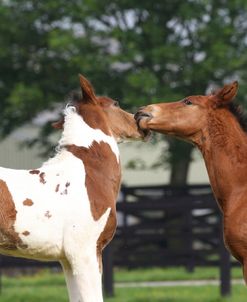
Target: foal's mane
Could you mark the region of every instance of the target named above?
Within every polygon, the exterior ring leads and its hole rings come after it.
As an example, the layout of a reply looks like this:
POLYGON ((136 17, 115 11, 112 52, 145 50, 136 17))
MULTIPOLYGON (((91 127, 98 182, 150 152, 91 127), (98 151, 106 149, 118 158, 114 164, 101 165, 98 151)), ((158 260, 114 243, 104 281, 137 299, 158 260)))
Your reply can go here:
POLYGON ((231 102, 228 106, 229 111, 233 114, 239 123, 242 129, 246 132, 247 132, 247 115, 244 111, 242 106, 238 104, 231 102))

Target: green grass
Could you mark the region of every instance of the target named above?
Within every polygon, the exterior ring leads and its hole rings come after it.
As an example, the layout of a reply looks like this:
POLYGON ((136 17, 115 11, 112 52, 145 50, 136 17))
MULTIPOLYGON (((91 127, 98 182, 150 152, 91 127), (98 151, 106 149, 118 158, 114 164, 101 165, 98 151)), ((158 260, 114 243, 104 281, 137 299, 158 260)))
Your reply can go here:
MULTIPOLYGON (((219 269, 214 267, 210 267, 206 268, 199 267, 195 268, 194 272, 192 273, 187 272, 183 267, 177 267, 173 268, 155 268, 127 270, 121 269, 122 270, 115 269, 114 278, 116 282, 123 282, 146 281, 156 281, 191 280, 201 280, 199 279, 213 280, 211 279, 218 280, 219 278, 219 269)), ((238 279, 242 279, 242 271, 240 267, 234 267, 231 271, 232 278, 238 279)))
POLYGON ((234 286, 232 296, 228 298, 221 298, 219 294, 219 290, 217 286, 207 286, 195 287, 189 286, 191 287, 172 287, 152 288, 148 288, 122 289, 116 290, 116 298, 105 300, 108 302, 247 302, 247 290, 242 286, 234 286))
MULTIPOLYGON (((115 288, 115 298, 106 298, 105 302, 247 302, 247 289, 242 285, 233 285, 232 296, 228 298, 220 298, 219 286, 190 286, 184 287, 180 286, 174 287, 140 288, 115 288)), ((0 297, 0 302, 68 302, 68 298, 63 275, 61 274, 52 274, 47 271, 42 272, 30 277, 17 277, 13 278, 7 277, 3 277, 3 291, 0 297)), ((130 271, 124 270, 116 270, 115 279, 122 282, 133 281, 141 281, 180 280, 197 279, 201 276, 205 279, 217 278, 219 270, 211 268, 204 269, 198 267, 193 274, 187 273, 183 268, 167 269, 158 269, 142 269, 130 271)), ((240 278, 241 274, 240 269, 234 269, 233 275, 240 278)))

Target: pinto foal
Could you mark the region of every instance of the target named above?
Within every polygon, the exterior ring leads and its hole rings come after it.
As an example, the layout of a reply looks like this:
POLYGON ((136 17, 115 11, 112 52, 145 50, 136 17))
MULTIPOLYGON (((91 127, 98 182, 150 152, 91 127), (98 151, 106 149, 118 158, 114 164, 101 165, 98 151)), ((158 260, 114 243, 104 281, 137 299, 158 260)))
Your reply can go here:
POLYGON ((59 142, 57 155, 46 162, 39 168, 34 170, 16 170, 0 168, 0 252, 6 255, 43 260, 55 260, 61 262, 64 272, 71 302, 103 302, 101 280, 101 260, 102 250, 112 238, 116 227, 116 209, 115 204, 119 189, 121 175, 117 142, 126 139, 143 139, 145 135, 143 131, 138 131, 133 115, 126 112, 119 108, 117 103, 108 97, 96 97, 91 84, 81 75, 80 82, 83 97, 68 105, 64 111, 64 118, 55 124, 55 128, 63 128, 62 136, 59 142))
POLYGON ((237 81, 231 84, 226 85, 215 93, 208 96, 190 96, 178 102, 170 103, 162 103, 149 105, 140 109, 136 115, 137 122, 142 129, 150 129, 165 134, 171 135, 188 141, 196 145, 203 155, 209 176, 210 182, 216 199, 223 214, 225 244, 234 257, 242 264, 245 282, 247 283, 247 175, 247 125, 244 121, 240 108, 232 102, 237 93, 238 85, 237 81))

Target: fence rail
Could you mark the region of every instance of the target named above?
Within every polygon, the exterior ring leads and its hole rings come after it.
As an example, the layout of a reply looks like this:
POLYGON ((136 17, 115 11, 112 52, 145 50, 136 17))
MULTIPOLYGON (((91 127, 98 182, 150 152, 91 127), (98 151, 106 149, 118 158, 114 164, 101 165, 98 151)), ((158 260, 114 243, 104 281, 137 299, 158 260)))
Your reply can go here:
MULTIPOLYGON (((222 219, 217 204, 214 199, 210 186, 206 185, 194 185, 182 187, 160 186, 130 187, 123 187, 120 200, 117 205, 117 210, 119 217, 119 225, 113 240, 106 250, 105 254, 110 253, 111 257, 105 256, 105 275, 110 276, 113 272, 113 266, 127 267, 129 268, 159 266, 159 267, 174 266, 183 266, 192 272, 195 266, 217 266, 220 270, 220 286, 222 296, 229 295, 231 291, 230 274, 231 265, 239 265, 230 256, 224 245, 222 235, 222 219), (111 264, 106 263, 110 257, 111 264)), ((113 286, 105 280, 105 285, 106 291, 111 292, 113 286)), ((109 279, 114 280, 113 276, 109 279)))

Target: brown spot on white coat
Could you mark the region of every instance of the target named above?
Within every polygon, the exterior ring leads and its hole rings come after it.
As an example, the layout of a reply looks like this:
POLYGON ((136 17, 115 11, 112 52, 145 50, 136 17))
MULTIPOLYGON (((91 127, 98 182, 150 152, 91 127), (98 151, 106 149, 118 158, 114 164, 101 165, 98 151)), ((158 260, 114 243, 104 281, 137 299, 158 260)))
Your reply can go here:
POLYGON ((99 237, 97 243, 97 253, 99 260, 99 264, 101 269, 101 253, 103 249, 110 241, 115 233, 116 225, 116 209, 115 205, 120 186, 121 174, 120 166, 109 144, 102 142, 98 143, 94 141, 90 148, 80 147, 73 145, 67 146, 67 150, 83 161, 86 173, 86 186, 89 198, 92 216, 97 221, 105 212, 108 208, 112 208, 106 224, 104 230, 99 237))
POLYGON ((25 231, 21 233, 23 234, 22 235, 26 236, 30 235, 30 232, 29 231, 25 231))
POLYGON ((42 171, 39 175, 40 179, 40 182, 43 184, 47 183, 46 182, 45 177, 45 173, 43 172, 42 171))
POLYGON ((98 143, 94 141, 90 148, 83 147, 79 147, 74 145, 67 146, 67 150, 71 152, 75 156, 82 160, 85 167, 86 175, 86 186, 90 202, 91 212, 94 219, 97 220, 104 214, 107 208, 115 208, 115 203, 119 189, 121 175, 120 166, 117 160, 116 156, 112 151, 111 147, 107 143, 103 142, 98 143))
POLYGON ((56 188, 55 189, 56 194, 59 190, 60 184, 57 184, 56 188))
POLYGON ((49 219, 53 216, 50 214, 50 211, 46 211, 45 215, 43 215, 49 219))
POLYGON ((39 179, 42 184, 45 184, 46 182, 45 177, 45 173, 43 172, 39 172, 41 171, 36 169, 34 170, 30 170, 29 173, 33 175, 39 175, 39 179))
POLYGON ((29 173, 35 175, 39 174, 40 172, 40 171, 36 169, 34 170, 30 170, 29 173))
POLYGON ((23 203, 24 206, 32 206, 34 204, 32 200, 28 198, 24 200, 23 203))
POLYGON ((1 247, 3 247, 8 250, 14 250, 18 248, 16 247, 22 243, 22 242, 14 228, 14 225, 16 220, 16 216, 17 212, 15 206, 12 196, 5 181, 1 180, 0 181, 0 210, 1 208, 0 215, 0 243, 1 247))

